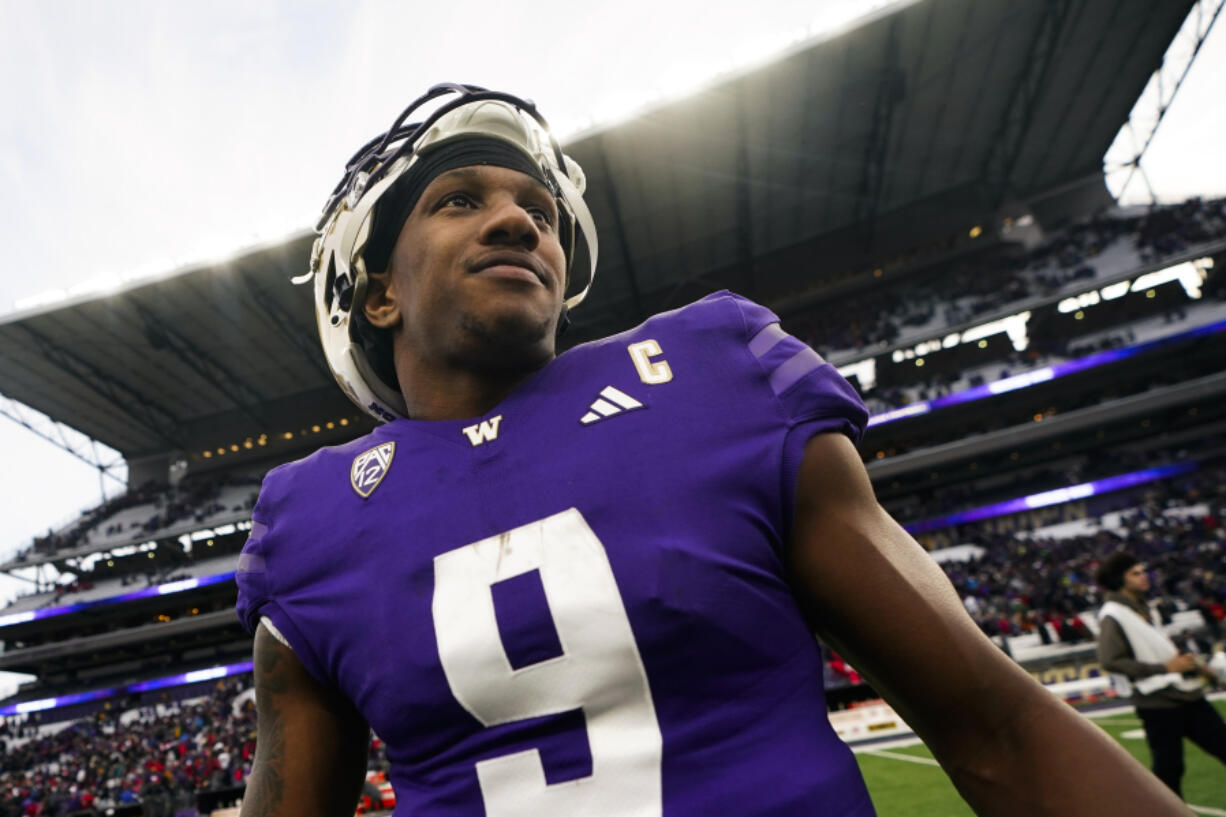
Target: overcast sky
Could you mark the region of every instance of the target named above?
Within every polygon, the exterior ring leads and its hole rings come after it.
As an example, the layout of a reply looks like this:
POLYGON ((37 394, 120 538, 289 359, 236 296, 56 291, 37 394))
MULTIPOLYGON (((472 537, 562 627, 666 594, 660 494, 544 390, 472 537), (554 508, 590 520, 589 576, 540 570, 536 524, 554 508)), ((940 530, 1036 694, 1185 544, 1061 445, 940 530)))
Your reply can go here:
MULTIPOLYGON (((233 0, 188 3, 0 0, 0 316, 50 290, 70 292, 163 273, 308 227, 354 148, 386 127, 407 101, 438 80, 473 82, 532 97, 561 134, 614 119, 855 19, 884 4, 859 0, 759 0, 751 6, 703 1, 578 3, 568 0, 444 3, 233 0)), ((1169 200, 1226 192, 1226 169, 1221 146, 1226 130, 1221 77, 1226 76, 1226 25, 1218 24, 1145 160, 1159 197, 1169 200)), ((97 473, 0 416, 0 559, 100 499, 97 473)), ((0 602, 13 593, 0 585, 0 602)))

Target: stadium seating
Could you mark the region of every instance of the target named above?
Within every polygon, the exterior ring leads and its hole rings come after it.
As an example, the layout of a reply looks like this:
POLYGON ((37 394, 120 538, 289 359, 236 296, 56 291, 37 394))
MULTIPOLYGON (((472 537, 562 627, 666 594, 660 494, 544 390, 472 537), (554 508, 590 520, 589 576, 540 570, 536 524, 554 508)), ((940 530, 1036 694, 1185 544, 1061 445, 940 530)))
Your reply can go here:
POLYGON ((1101 559, 1118 550, 1130 550, 1150 565, 1157 586, 1176 607, 1162 611, 1168 620, 1177 615, 1187 629, 1205 630, 1214 639, 1222 637, 1223 604, 1226 600, 1226 578, 1220 571, 1226 560, 1226 495, 1222 491, 1223 470, 1218 466, 1187 480, 1152 484, 1143 491, 1145 502, 1131 510, 1030 531, 1005 534, 993 533, 984 526, 963 532, 961 537, 986 549, 982 557, 964 562, 947 562, 943 565, 972 616, 989 636, 1001 636, 1019 661, 1036 657, 1033 646, 1091 642, 1097 630, 1090 615, 1103 601, 1093 576, 1101 559))
MULTIPOLYGON (((37 718, 11 719, 0 728, 4 749, 0 777, 0 814, 91 815, 134 813, 154 817, 208 813, 241 799, 242 788, 251 769, 255 745, 255 711, 249 677, 222 680, 180 702, 167 697, 157 703, 125 707, 119 701, 69 725, 38 726, 37 718)), ((387 762, 381 741, 373 737, 369 764, 371 783, 365 792, 370 811, 393 805, 386 779, 387 762)))
POLYGON ((128 575, 96 581, 77 581, 53 591, 22 596, 0 611, 0 616, 32 610, 91 602, 117 597, 144 586, 215 575, 234 571, 237 561, 237 555, 225 555, 212 558, 205 558, 185 564, 164 575, 152 574, 129 581, 128 575))
POLYGON ((872 413, 878 414, 923 400, 956 393, 982 384, 1020 375, 1044 367, 1085 356, 1102 350, 1136 345, 1177 335, 1189 328, 1226 320, 1226 299, 1195 303, 1177 314, 1163 313, 1107 329, 1065 338, 1066 351, 1062 353, 1013 354, 1003 357, 985 355, 985 362, 948 374, 939 374, 906 386, 868 390, 863 396, 872 413))
POLYGON ((839 363, 884 349, 893 344, 914 343, 942 335, 954 327, 972 320, 1008 310, 1029 299, 1078 291, 1179 253, 1214 250, 1226 236, 1226 198, 1204 201, 1197 199, 1149 211, 1143 208, 1123 208, 1054 233, 1041 246, 1021 254, 1008 245, 986 258, 977 256, 927 270, 876 295, 858 292, 846 298, 826 300, 789 318, 792 330, 824 353, 828 359, 839 363))
POLYGON ((209 526, 223 525, 248 518, 258 492, 259 478, 236 475, 217 481, 204 481, 186 484, 176 489, 149 484, 130 491, 82 514, 77 521, 34 541, 31 547, 19 553, 6 567, 17 567, 34 555, 58 558, 65 558, 104 551, 150 540, 176 537, 209 526))

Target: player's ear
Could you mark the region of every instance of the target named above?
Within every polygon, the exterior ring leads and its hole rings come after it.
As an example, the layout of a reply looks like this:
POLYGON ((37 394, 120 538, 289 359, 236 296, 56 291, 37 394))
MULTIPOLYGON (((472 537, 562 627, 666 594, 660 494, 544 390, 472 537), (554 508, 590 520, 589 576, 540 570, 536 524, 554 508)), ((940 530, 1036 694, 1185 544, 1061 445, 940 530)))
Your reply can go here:
POLYGON ((365 315, 370 324, 381 329, 391 329, 400 323, 400 310, 394 280, 389 271, 377 273, 368 273, 365 300, 363 307, 365 315))

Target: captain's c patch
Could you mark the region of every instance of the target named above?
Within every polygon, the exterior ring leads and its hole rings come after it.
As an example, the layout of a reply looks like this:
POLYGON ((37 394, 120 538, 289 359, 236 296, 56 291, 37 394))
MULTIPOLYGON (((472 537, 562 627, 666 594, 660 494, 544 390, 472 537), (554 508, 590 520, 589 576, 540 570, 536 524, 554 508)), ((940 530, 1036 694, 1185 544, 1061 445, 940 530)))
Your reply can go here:
POLYGON ((351 484, 354 490, 363 498, 368 498, 385 476, 392 462, 395 448, 395 442, 386 442, 372 448, 358 455, 354 460, 351 467, 351 484))

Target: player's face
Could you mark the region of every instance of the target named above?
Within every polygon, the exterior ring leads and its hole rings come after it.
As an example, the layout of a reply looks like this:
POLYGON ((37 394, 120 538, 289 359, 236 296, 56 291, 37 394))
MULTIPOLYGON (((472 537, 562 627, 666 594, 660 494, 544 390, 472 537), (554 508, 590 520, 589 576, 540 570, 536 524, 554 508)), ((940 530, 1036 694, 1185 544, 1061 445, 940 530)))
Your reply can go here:
POLYGON ((553 357, 555 336, 564 292, 565 257, 558 234, 559 215, 553 195, 536 180, 520 172, 496 166, 471 166, 444 172, 426 188, 401 231, 390 265, 390 283, 400 307, 400 323, 412 354, 436 360, 456 360, 477 355, 483 365, 514 367, 539 365, 553 357))
POLYGON ((1150 586, 1148 575, 1144 564, 1137 564, 1127 570, 1124 575, 1124 581, 1123 590, 1130 593, 1143 595, 1149 592, 1150 586))

